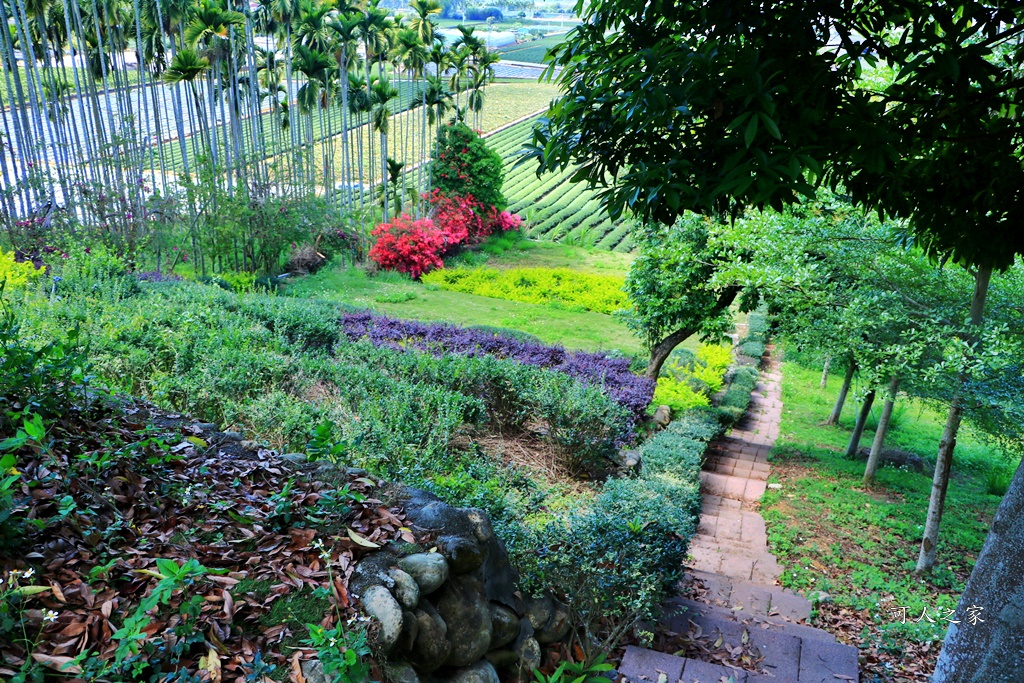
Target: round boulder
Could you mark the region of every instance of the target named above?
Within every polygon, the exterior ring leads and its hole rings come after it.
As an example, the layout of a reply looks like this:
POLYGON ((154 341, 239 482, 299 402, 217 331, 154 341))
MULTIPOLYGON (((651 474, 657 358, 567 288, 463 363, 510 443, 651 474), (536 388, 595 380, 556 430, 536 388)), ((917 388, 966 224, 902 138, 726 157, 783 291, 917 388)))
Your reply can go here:
POLYGON ((401 569, 415 580, 419 587, 422 595, 429 594, 437 590, 447 581, 449 574, 448 564, 444 557, 437 553, 420 553, 405 557, 399 560, 398 564, 401 569))
POLYGON ((463 667, 471 665, 486 653, 490 646, 492 635, 491 613, 483 592, 479 579, 471 576, 456 576, 451 579, 440 594, 436 604, 437 610, 448 627, 448 638, 451 643, 451 650, 445 662, 448 666, 463 667))
POLYGON ((524 600, 526 611, 526 615, 534 629, 537 630, 544 628, 547 624, 554 610, 554 603, 550 596, 545 595, 538 598, 529 597, 524 600))
POLYGON ((438 538, 438 547, 441 552, 448 560, 452 574, 463 574, 472 572, 480 568, 485 558, 485 552, 480 543, 476 541, 475 537, 467 537, 451 535, 438 538))
POLYGON ((400 569, 392 568, 389 573, 390 578, 394 581, 393 589, 394 595, 400 604, 407 609, 413 609, 418 605, 420 594, 420 587, 410 574, 400 569))
POLYGON ((538 668, 541 663, 542 653, 540 645, 536 639, 532 637, 528 637, 517 643, 514 649, 517 659, 516 665, 522 675, 526 677, 531 677, 534 670, 538 668))
POLYGON ((376 619, 380 625, 377 641, 381 648, 387 651, 395 644, 401 634, 403 621, 403 613, 401 607, 388 589, 382 586, 371 586, 361 596, 362 605, 365 612, 376 619))
POLYGON ((413 667, 406 662, 388 664, 386 669, 387 679, 393 683, 420 683, 420 679, 413 667))
POLYGON ((413 666, 422 673, 430 673, 442 666, 450 653, 451 645, 447 637, 447 626, 438 614, 425 601, 424 606, 428 609, 417 609, 414 614, 417 625, 417 636, 414 642, 409 659, 413 666))
POLYGON ((547 644, 559 641, 567 635, 570 628, 569 613, 568 608, 560 603, 553 601, 553 609, 548 623, 536 630, 535 635, 538 642, 542 644, 547 644))
POLYGON ((489 606, 491 617, 492 633, 490 649, 500 648, 515 640, 520 634, 520 617, 507 607, 493 603, 489 606))
POLYGON ((449 679, 450 683, 500 683, 500 679, 497 672, 492 664, 485 659, 472 665, 456 671, 453 676, 449 679))

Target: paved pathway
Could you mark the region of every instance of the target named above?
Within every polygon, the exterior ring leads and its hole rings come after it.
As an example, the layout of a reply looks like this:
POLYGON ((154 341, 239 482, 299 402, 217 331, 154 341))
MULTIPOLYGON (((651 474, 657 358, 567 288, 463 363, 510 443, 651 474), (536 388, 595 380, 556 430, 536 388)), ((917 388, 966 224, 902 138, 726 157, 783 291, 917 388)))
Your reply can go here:
POLYGON ((702 473, 703 506, 697 533, 692 540, 687 583, 698 587, 699 601, 675 597, 667 607, 663 625, 675 633, 699 632, 720 635, 725 645, 754 647, 762 657, 758 673, 635 647, 628 647, 618 671, 631 681, 657 683, 721 683, 838 683, 858 680, 857 649, 837 642, 831 634, 800 623, 809 617, 812 605, 805 598, 775 585, 782 569, 768 549, 764 520, 757 510, 770 471, 766 456, 777 440, 782 409, 778 362, 768 356, 748 411, 733 430, 710 447, 702 473))

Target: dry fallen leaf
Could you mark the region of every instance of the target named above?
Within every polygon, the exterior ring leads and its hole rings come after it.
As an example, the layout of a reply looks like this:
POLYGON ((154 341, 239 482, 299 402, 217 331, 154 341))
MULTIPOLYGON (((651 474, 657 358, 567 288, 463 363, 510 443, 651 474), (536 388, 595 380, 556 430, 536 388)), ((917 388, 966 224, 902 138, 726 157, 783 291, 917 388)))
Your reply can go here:
POLYGON ((82 672, 81 668, 74 664, 74 658, 65 656, 53 656, 40 653, 32 653, 32 658, 44 665, 59 672, 66 673, 78 674, 82 672))

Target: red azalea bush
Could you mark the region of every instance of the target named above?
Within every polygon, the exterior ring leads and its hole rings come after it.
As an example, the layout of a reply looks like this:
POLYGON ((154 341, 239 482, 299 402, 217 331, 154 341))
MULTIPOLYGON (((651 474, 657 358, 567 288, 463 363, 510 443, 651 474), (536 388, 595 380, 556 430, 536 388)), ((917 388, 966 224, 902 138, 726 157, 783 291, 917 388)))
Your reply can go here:
POLYGON ((381 224, 371 234, 378 239, 369 252, 369 257, 383 268, 408 273, 415 279, 432 268, 444 267, 441 256, 446 250, 446 242, 443 234, 430 219, 415 220, 404 214, 388 223, 381 224))
POLYGON ((472 195, 454 196, 444 195, 439 190, 435 190, 428 199, 432 207, 431 211, 435 225, 441 230, 450 246, 479 243, 489 235, 488 227, 480 216, 484 208, 472 195))
POLYGON ((505 232, 519 229, 523 221, 521 216, 505 211, 500 212, 493 206, 490 211, 489 224, 489 234, 497 232, 505 232))

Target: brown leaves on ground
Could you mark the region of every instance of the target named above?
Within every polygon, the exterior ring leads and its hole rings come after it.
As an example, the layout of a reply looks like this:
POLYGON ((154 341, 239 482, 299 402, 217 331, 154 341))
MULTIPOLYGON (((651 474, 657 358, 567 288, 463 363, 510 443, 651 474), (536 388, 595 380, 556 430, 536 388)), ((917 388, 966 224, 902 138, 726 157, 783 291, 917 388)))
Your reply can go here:
POLYGON ((154 560, 169 557, 180 565, 193 558, 211 571, 186 589, 174 591, 168 603, 151 611, 144 631, 147 641, 161 641, 165 652, 178 644, 182 654, 177 666, 214 683, 242 681, 256 652, 283 672, 309 654, 295 647, 299 638, 288 623, 267 623, 265 617, 277 601, 319 587, 335 607, 315 618, 328 627, 355 614, 346 584, 360 556, 395 539, 415 542, 402 512, 373 497, 381 482, 347 475, 341 467, 329 482, 296 475, 269 449, 245 452, 221 434, 205 432, 186 420, 142 405, 123 404, 99 419, 70 414, 50 427, 51 448, 23 448, 18 454, 24 504, 21 513, 40 527, 29 525, 25 541, 0 553, 0 575, 33 567, 35 575, 21 583, 50 587, 25 602, 23 615, 29 629, 40 634, 39 645, 30 653, 21 639, 0 639, 0 677, 12 676, 30 658, 53 670, 74 674, 73 658, 87 651, 109 660, 118 646, 113 636, 160 580, 154 560), (185 608, 191 599, 199 598, 194 616, 185 608), (180 644, 181 633, 192 633, 195 642, 180 644))

